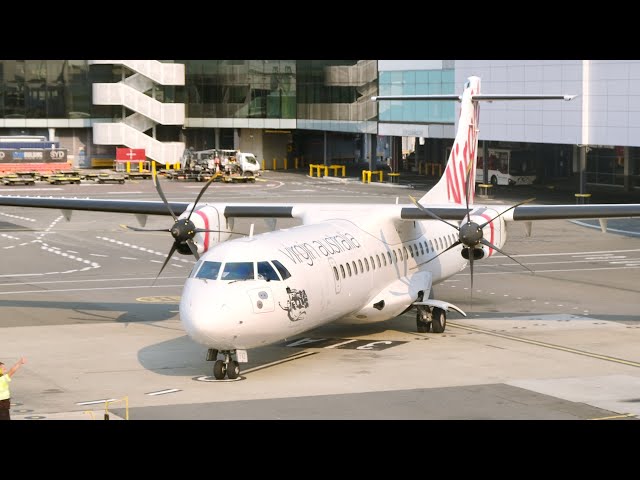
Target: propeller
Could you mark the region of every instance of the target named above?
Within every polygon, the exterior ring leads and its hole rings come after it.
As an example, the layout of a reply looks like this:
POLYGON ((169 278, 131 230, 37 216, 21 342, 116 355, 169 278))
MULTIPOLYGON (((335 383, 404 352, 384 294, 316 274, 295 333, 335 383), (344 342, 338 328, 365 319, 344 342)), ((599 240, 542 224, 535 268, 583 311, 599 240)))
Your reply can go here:
POLYGON ((231 233, 245 235, 247 234, 225 230, 219 230, 196 228, 195 224, 191 221, 191 216, 196 209, 198 203, 206 190, 216 177, 212 176, 205 184, 197 196, 192 209, 187 217, 181 219, 176 216, 167 200, 155 171, 152 177, 154 185, 160 197, 166 206, 170 214, 174 220, 173 226, 169 228, 155 229, 146 229, 123 225, 122 226, 133 231, 156 232, 170 232, 174 241, 166 258, 162 266, 153 283, 157 280, 176 250, 180 251, 185 245, 198 261, 200 257, 193 239, 197 233, 209 232, 220 233, 231 233))
POLYGON ((417 264, 415 268, 428 263, 439 257, 441 255, 459 245, 463 245, 463 257, 469 260, 471 297, 471 304, 472 306, 473 284, 473 265, 476 258, 475 253, 476 248, 481 244, 493 249, 517 263, 530 272, 535 273, 531 269, 514 258, 483 237, 483 228, 512 209, 535 200, 535 198, 531 198, 518 203, 503 211, 481 225, 471 220, 470 216, 469 197, 469 186, 471 167, 470 162, 466 173, 465 185, 466 185, 465 197, 466 207, 466 222, 458 226, 444 220, 420 204, 418 200, 410 196, 411 201, 422 211, 426 213, 433 218, 441 221, 454 228, 458 231, 458 240, 437 255, 424 262, 417 264))

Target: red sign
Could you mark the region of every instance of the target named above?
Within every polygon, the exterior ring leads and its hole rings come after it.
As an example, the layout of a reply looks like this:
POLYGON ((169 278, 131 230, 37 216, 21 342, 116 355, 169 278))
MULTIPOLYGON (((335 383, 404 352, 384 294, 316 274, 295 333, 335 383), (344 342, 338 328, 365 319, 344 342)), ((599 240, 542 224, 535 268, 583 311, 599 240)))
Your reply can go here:
POLYGON ((145 149, 120 148, 116 148, 116 161, 146 161, 145 149))

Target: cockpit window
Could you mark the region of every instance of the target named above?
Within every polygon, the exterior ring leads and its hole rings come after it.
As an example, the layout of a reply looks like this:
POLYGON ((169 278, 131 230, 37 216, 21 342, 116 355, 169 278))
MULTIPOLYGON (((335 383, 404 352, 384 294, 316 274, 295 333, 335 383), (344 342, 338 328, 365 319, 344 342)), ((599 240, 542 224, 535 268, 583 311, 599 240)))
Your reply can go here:
POLYGON ((281 276, 283 280, 285 280, 290 277, 291 277, 291 275, 287 269, 282 264, 282 263, 277 260, 272 260, 272 262, 277 269, 281 276))
POLYGON ((247 280, 254 279, 254 273, 253 262, 227 262, 224 267, 224 269, 221 276, 221 280, 247 280))
POLYGON ((210 279, 214 280, 217 279, 219 271, 221 266, 221 262, 207 261, 203 261, 201 268, 197 271, 196 278, 210 279))
POLYGON ((264 261, 262 262, 257 262, 257 269, 258 279, 269 281, 274 280, 279 282, 279 278, 276 272, 269 262, 264 261))

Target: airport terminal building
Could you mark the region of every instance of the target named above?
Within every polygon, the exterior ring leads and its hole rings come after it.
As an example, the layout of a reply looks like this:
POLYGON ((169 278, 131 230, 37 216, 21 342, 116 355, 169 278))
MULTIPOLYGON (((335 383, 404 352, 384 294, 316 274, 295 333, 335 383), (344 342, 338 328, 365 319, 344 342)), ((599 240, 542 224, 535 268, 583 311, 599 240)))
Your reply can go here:
POLYGON ((483 157, 496 162, 495 169, 510 170, 517 166, 535 174, 538 183, 579 176, 585 183, 616 186, 629 191, 640 185, 640 61, 602 60, 175 60, 0 60, 0 150, 6 160, 20 145, 15 141, 42 139, 54 148, 63 149, 74 166, 87 167, 114 159, 116 147, 144 148, 148 158, 163 164, 177 163, 186 147, 201 150, 212 148, 237 149, 254 153, 267 169, 302 167, 311 163, 359 165, 385 162, 395 171, 413 171, 435 175, 444 163, 455 132, 459 105, 455 102, 387 101, 376 103, 370 99, 375 95, 460 94, 467 77, 474 75, 482 78, 482 93, 569 94, 578 96, 571 101, 535 101, 483 102, 480 109, 480 149, 483 157))

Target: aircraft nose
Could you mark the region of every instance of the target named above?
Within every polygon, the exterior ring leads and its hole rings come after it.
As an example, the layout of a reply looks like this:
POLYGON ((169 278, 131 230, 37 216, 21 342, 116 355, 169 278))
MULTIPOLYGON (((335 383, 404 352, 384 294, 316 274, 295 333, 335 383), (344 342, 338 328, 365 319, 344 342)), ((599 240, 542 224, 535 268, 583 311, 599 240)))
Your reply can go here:
POLYGON ((240 326, 250 307, 246 302, 222 288, 213 289, 210 283, 190 279, 184 289, 180 304, 180 317, 183 327, 188 335, 195 341, 210 348, 227 349, 239 348, 237 344, 240 326))

